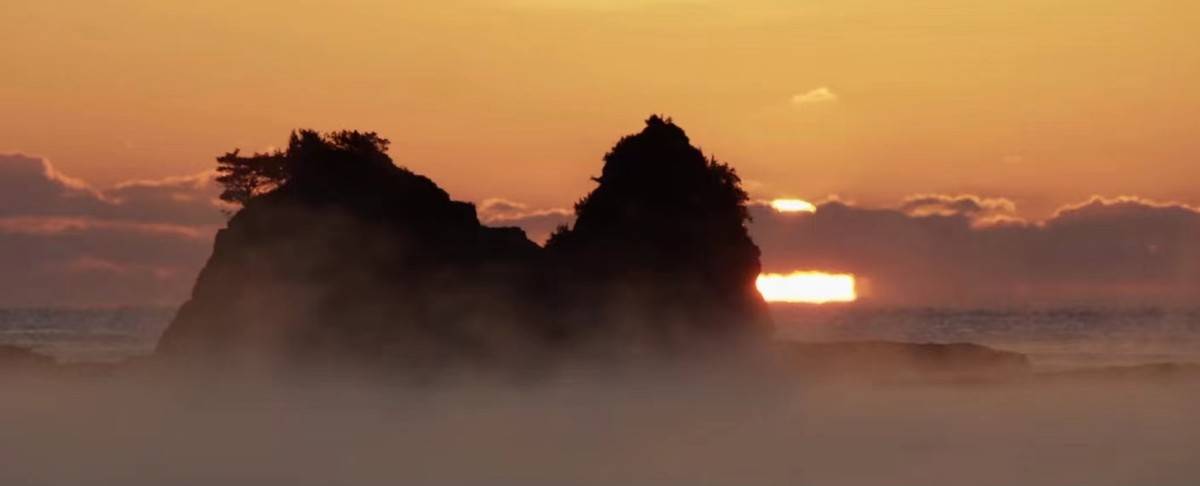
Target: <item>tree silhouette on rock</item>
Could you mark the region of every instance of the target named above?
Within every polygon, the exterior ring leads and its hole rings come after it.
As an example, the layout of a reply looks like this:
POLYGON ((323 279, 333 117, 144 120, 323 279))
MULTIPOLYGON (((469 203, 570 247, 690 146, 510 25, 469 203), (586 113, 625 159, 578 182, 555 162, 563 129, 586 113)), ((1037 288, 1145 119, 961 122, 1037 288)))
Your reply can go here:
POLYGON ((396 365, 416 370, 468 363, 501 368, 561 359, 602 344, 607 349, 628 350, 686 348, 703 340, 727 344, 731 337, 761 336, 766 309, 753 284, 759 269, 759 251, 746 233, 746 196, 733 169, 707 157, 691 144, 682 130, 667 119, 651 117, 642 133, 622 138, 607 156, 596 189, 577 204, 575 226, 558 230, 543 249, 528 240, 520 229, 482 227, 472 204, 456 201, 430 180, 395 165, 387 153, 388 141, 372 133, 295 131, 285 150, 245 156, 235 151, 218 158, 224 200, 243 205, 217 235, 212 254, 196 281, 190 300, 182 306, 159 343, 158 354, 166 358, 194 358, 210 365, 248 360, 302 364, 341 362, 396 365))
POLYGON ((241 157, 235 151, 220 158, 221 167, 230 167, 225 192, 245 205, 217 235, 212 255, 198 278, 191 299, 183 305, 159 343, 160 355, 212 359, 216 356, 309 363, 347 357, 366 362, 393 362, 419 367, 435 367, 446 361, 496 360, 502 355, 513 356, 547 335, 524 307, 536 281, 540 249, 517 228, 490 228, 480 225, 472 204, 454 201, 431 180, 394 165, 386 152, 388 142, 372 133, 301 131, 293 134, 285 151, 241 157), (254 175, 260 167, 269 167, 270 177, 254 175))
POLYGON ((640 133, 622 138, 606 156, 597 187, 575 205, 576 219, 573 228, 561 228, 546 242, 560 280, 567 285, 567 306, 573 322, 584 333, 595 332, 656 347, 676 343, 691 343, 698 337, 754 336, 765 328, 765 304, 753 284, 760 271, 759 250, 747 233, 747 196, 735 171, 694 147, 683 130, 668 119, 653 115, 640 133))

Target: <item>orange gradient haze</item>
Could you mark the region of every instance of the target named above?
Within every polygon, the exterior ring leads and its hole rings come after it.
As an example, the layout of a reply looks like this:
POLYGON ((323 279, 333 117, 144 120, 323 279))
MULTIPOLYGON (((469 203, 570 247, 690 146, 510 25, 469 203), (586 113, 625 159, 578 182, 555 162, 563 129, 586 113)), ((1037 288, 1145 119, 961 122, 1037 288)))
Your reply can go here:
POLYGON ((504 198, 540 207, 564 207, 589 188, 598 156, 610 147, 613 134, 630 133, 649 112, 667 113, 680 122, 706 151, 735 164, 753 195, 767 198, 798 192, 811 199, 835 193, 864 204, 890 203, 912 193, 988 193, 1014 198, 1024 216, 1046 217, 1060 206, 1098 195, 1127 195, 1200 204, 1193 182, 1200 177, 1200 141, 1192 129, 1200 124, 1200 50, 1194 47, 1200 3, 1133 0, 900 1, 786 2, 771 0, 582 0, 316 1, 8 0, 3 8, 0 149, 47 157, 62 171, 103 187, 121 181, 198 173, 211 168, 213 157, 230 149, 264 150, 295 128, 374 130, 391 137, 397 161, 437 181, 460 199, 504 198))
MULTIPOLYGON (((432 180, 457 200, 475 203, 478 219, 489 226, 522 228, 537 243, 574 220, 572 204, 594 188, 603 157, 621 135, 638 132, 651 113, 671 117, 703 153, 735 168, 750 202, 747 225, 767 271, 812 270, 852 274, 873 305, 1076 305, 1114 302, 1192 305, 1200 290, 1200 101, 1199 2, 1152 0, 794 0, 347 0, 335 2, 308 0, 4 0, 0 17, 0 269, 0 306, 176 304, 188 293, 226 217, 216 199, 215 158, 237 148, 244 154, 275 150, 293 129, 374 131, 389 140, 393 161, 432 180)), ((846 288, 827 280, 817 288, 846 288)))

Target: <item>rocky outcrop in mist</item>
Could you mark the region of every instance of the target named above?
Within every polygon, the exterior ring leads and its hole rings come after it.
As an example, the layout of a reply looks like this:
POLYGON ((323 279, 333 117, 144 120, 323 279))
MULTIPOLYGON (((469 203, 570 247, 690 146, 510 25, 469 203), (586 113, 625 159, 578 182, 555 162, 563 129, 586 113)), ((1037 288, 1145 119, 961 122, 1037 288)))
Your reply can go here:
POLYGON ((758 250, 746 233, 746 197, 732 168, 705 157, 672 122, 652 116, 643 132, 622 139, 608 155, 596 189, 578 204, 576 227, 560 229, 544 248, 531 243, 520 229, 481 226, 472 204, 453 200, 431 180, 395 165, 387 154, 387 141, 370 132, 294 133, 286 150, 244 157, 236 151, 219 158, 225 200, 244 205, 217 235, 212 255, 196 281, 191 299, 182 306, 157 348, 159 356, 222 363, 248 361, 318 364, 347 360, 425 368, 454 363, 524 363, 602 344, 609 349, 665 349, 706 337, 757 336, 764 327, 766 307, 752 285, 759 270, 758 250))
POLYGON ((368 361, 397 361, 420 366, 457 358, 479 358, 520 348, 517 343, 542 334, 523 307, 534 286, 539 249, 514 228, 488 228, 480 225, 471 204, 454 201, 431 180, 394 165, 386 154, 386 141, 371 134, 344 132, 323 136, 307 131, 294 134, 286 151, 240 158, 235 153, 222 159, 252 168, 270 165, 284 167, 271 190, 245 198, 245 205, 216 236, 213 253, 197 279, 191 299, 183 305, 160 341, 159 355, 315 362, 349 356, 368 361))
POLYGON ((747 233, 747 194, 741 189, 739 178, 731 167, 708 157, 691 144, 684 131, 669 120, 651 116, 642 132, 622 138, 605 157, 597 188, 577 203, 574 228, 564 228, 552 235, 545 247, 553 263, 554 280, 564 286, 567 303, 561 314, 576 325, 622 341, 655 348, 682 343, 697 345, 696 339, 746 337, 764 329, 766 306, 754 285, 760 271, 759 250, 747 233))

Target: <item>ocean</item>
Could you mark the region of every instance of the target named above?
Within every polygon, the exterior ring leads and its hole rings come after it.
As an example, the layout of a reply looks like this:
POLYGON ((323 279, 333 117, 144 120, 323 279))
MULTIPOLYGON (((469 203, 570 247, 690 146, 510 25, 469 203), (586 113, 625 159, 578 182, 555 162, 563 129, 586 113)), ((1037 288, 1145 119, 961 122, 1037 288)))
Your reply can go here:
POLYGON ((1200 363, 1200 309, 1130 308, 1041 308, 1017 309, 883 308, 853 305, 788 305, 773 304, 772 309, 779 338, 806 341, 837 341, 882 340, 909 342, 954 343, 968 342, 1027 355, 1036 371, 1053 371, 1090 367, 1123 366, 1162 363, 1200 363))
MULTIPOLYGON (((778 338, 805 341, 844 341, 877 340, 946 343, 967 342, 1027 354, 1036 370, 1056 370, 1086 367, 1132 365, 1169 362, 1200 363, 1200 309, 1109 309, 1087 308, 1020 309, 885 308, 855 305, 771 304, 778 338)), ((96 309, 24 308, 0 309, 0 343, 27 347, 65 362, 110 362, 151 353, 158 339, 176 311, 172 306, 154 307, 127 307, 96 309)))
POLYGON ((176 309, 172 306, 153 307, 77 308, 0 308, 0 344, 25 347, 67 363, 94 362, 112 362, 152 353, 159 338, 173 317, 176 309))

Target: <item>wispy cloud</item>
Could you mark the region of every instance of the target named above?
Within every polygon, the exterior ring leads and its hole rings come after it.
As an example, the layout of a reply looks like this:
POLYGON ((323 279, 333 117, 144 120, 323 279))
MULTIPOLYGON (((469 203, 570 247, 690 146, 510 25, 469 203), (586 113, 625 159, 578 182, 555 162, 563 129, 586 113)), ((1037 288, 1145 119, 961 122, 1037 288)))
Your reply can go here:
POLYGON ((838 102, 839 96, 829 88, 823 86, 803 93, 793 95, 791 99, 791 103, 798 106, 805 105, 838 102))
POLYGON ((958 214, 976 218, 1004 215, 1012 216, 1016 211, 1016 206, 1014 202, 1005 198, 992 198, 966 194, 955 195, 933 194, 920 194, 906 197, 898 209, 910 215, 916 216, 937 215, 947 216, 958 214))
POLYGON ((558 208, 548 208, 540 209, 530 208, 527 204, 497 198, 483 200, 478 206, 478 214, 480 219, 484 224, 492 226, 513 226, 522 228, 531 240, 543 243, 557 227, 564 224, 569 224, 573 219, 573 213, 570 209, 558 208))

